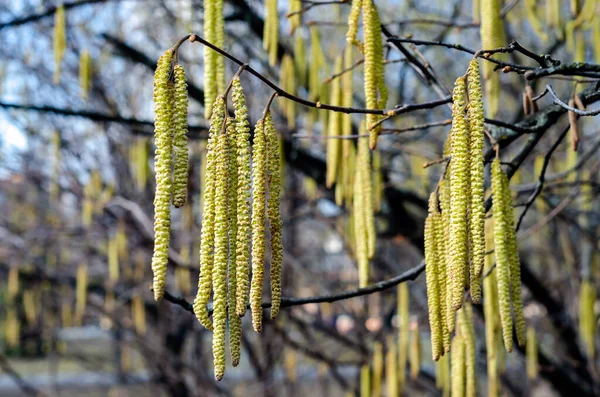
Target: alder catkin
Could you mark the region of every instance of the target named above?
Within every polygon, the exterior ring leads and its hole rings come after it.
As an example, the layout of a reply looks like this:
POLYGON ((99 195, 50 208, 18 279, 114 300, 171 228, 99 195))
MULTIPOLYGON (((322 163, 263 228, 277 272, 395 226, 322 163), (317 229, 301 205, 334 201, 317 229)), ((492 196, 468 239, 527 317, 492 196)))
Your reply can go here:
POLYGON ((431 336, 432 357, 435 362, 443 355, 443 344, 441 314, 440 310, 441 306, 438 277, 439 271, 439 254, 435 228, 436 220, 440 215, 437 209, 437 192, 431 192, 429 200, 429 216, 425 219, 424 239, 426 270, 426 285, 431 336))
POLYGON ((248 111, 240 80, 237 76, 232 82, 232 97, 235 114, 236 132, 237 176, 237 221, 236 256, 236 273, 237 277, 236 294, 236 312, 238 316, 243 316, 246 311, 248 300, 249 278, 249 267, 251 235, 250 213, 251 199, 251 177, 250 127, 248 120, 248 111))
POLYGON ((451 396, 465 396, 465 345, 463 335, 456 334, 453 340, 451 351, 452 351, 451 360, 451 396))
POLYGON ((195 314, 202 325, 209 330, 213 329, 206 305, 208 304, 212 287, 212 275, 214 259, 215 229, 215 190, 217 175, 216 176, 217 152, 217 139, 221 132, 225 118, 225 104, 223 96, 217 97, 213 106, 213 111, 210 123, 209 136, 207 144, 205 183, 205 189, 203 193, 203 212, 201 237, 200 260, 200 275, 198 285, 198 291, 193 305, 195 314))
POLYGON ((463 304, 464 281, 468 267, 468 253, 467 212, 469 197, 469 131, 464 112, 466 95, 465 78, 459 77, 456 81, 453 94, 453 109, 451 155, 450 184, 451 207, 450 216, 450 233, 449 237, 450 251, 450 256, 449 260, 452 286, 452 308, 457 311, 463 304))
POLYGON ((173 205, 177 208, 181 207, 185 204, 187 196, 188 160, 187 134, 188 128, 187 121, 188 99, 186 76, 183 66, 177 64, 174 68, 174 91, 173 130, 174 130, 173 141, 173 154, 175 158, 173 170, 173 195, 172 199, 173 205))
POLYGON ((215 191, 214 205, 215 209, 214 232, 214 263, 212 271, 213 297, 213 326, 214 330, 212 342, 215 379, 221 381, 225 370, 225 337, 227 313, 227 275, 229 240, 228 203, 229 196, 228 187, 230 175, 228 139, 226 133, 221 133, 216 138, 215 191))
POLYGON ((513 344, 512 334, 513 326, 511 312, 510 277, 510 266, 506 232, 507 230, 507 219, 503 175, 499 159, 497 157, 492 164, 492 183, 493 203, 492 207, 494 220, 494 241, 498 287, 499 308, 503 337, 505 348, 508 352, 512 352, 513 344))
POLYGON ((270 268, 271 298, 271 318, 274 319, 278 314, 281 301, 281 274, 283 254, 282 235, 282 227, 283 225, 280 212, 281 180, 280 165, 279 142, 279 138, 275 129, 271 113, 269 111, 265 118, 265 125, 268 162, 267 166, 268 172, 268 217, 270 228, 271 263, 270 268))
POLYGON ((253 326, 256 332, 262 331, 262 298, 266 236, 266 209, 267 201, 266 197, 267 193, 267 169, 268 165, 267 138, 265 120, 261 119, 256 124, 254 133, 253 154, 253 169, 252 173, 253 181, 252 233, 252 273, 250 299, 253 326))
POLYGON ((169 76, 173 51, 169 48, 159 59, 154 79, 155 141, 156 150, 155 155, 155 168, 156 188, 154 202, 155 219, 154 224, 154 250, 152 260, 152 267, 154 276, 153 283, 154 296, 157 301, 162 299, 164 292, 164 286, 166 275, 170 237, 170 207, 172 184, 171 170, 172 158, 172 131, 171 127, 173 111, 172 100, 173 94, 169 76))

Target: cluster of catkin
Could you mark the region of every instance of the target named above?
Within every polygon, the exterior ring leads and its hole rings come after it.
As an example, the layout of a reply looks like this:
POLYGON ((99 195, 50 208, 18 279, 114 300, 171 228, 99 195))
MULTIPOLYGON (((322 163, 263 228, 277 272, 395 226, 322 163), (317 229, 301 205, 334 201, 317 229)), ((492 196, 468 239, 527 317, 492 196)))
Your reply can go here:
POLYGON ((185 205, 187 193, 188 161, 187 136, 187 108, 188 104, 186 79, 183 67, 178 64, 172 65, 173 61, 174 49, 169 49, 160 58, 158 62, 154 80, 155 124, 155 168, 156 188, 154 202, 155 217, 154 224, 155 239, 152 266, 154 276, 153 285, 154 296, 157 301, 163 298, 170 238, 170 208, 171 202, 176 208, 185 205))
MULTIPOLYGON (((364 87, 366 107, 370 109, 384 108, 388 98, 388 91, 385 82, 385 76, 383 46, 381 38, 381 24, 377 8, 373 0, 352 0, 352 4, 348 22, 347 42, 356 46, 360 51, 364 53, 364 87), (358 28, 361 12, 362 10, 363 20, 364 42, 361 43, 357 38, 358 28)), ((378 122, 382 116, 369 113, 366 118, 369 135, 369 148, 375 149, 381 128, 378 122)))
MULTIPOLYGON (((453 114, 452 127, 444 154, 450 158, 445 176, 429 199, 429 214, 425 222, 425 252, 427 289, 433 360, 438 360, 456 343, 466 343, 467 355, 469 344, 464 327, 472 327, 470 315, 463 315, 463 320, 457 320, 456 312, 463 313, 465 289, 469 290, 473 303, 481 303, 481 281, 486 255, 484 192, 484 162, 483 155, 484 133, 484 114, 478 62, 475 58, 470 64, 466 76, 459 77, 456 81, 453 94, 453 114), (451 335, 455 328, 462 341, 450 343, 451 335)), ((512 201, 507 179, 497 158, 491 166, 493 201, 493 241, 495 248, 496 268, 485 280, 485 292, 486 318, 495 319, 497 314, 506 350, 512 351, 513 310, 518 340, 520 345, 524 345, 525 327, 521 299, 520 270, 516 239, 512 201)), ((489 344, 496 340, 493 333, 487 336, 489 344)), ((467 375, 466 390, 471 390, 467 375)), ((473 363, 466 360, 467 371, 473 363)), ((461 352, 454 357, 461 357, 461 352)))
POLYGON ((232 97, 235 117, 228 117, 225 97, 218 96, 213 106, 207 152, 200 260, 200 276, 197 295, 194 304, 194 312, 202 325, 213 332, 213 353, 215 377, 218 381, 223 377, 225 369, 225 337, 227 322, 229 323, 229 342, 233 365, 237 366, 240 358, 241 340, 241 317, 246 313, 249 293, 253 327, 259 333, 262 327, 262 295, 267 235, 270 235, 271 263, 270 270, 271 292, 271 318, 277 317, 281 301, 282 223, 279 207, 279 199, 281 194, 279 140, 270 111, 255 125, 252 153, 250 146, 250 131, 245 100, 239 76, 232 81, 232 97), (211 322, 207 306, 212 292, 213 296, 213 317, 211 322), (250 259, 252 264, 252 278, 250 283, 250 259))

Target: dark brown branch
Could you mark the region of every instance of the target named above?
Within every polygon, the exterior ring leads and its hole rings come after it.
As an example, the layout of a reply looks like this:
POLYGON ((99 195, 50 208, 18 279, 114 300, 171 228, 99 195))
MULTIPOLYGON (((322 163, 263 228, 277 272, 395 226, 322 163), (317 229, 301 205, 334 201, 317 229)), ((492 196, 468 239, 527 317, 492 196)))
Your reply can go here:
POLYGON ((525 78, 530 81, 543 77, 554 75, 579 76, 595 78, 600 78, 600 64, 593 64, 577 62, 569 64, 555 66, 547 68, 531 70, 525 73, 525 78))

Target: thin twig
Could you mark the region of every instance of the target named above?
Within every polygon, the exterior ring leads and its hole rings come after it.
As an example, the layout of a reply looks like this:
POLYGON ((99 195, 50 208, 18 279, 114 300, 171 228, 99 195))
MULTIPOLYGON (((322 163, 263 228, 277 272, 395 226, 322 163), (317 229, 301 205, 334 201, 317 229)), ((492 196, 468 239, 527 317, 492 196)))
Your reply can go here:
POLYGON ((564 108, 569 111, 574 113, 580 116, 595 116, 600 114, 600 108, 588 111, 583 111, 574 107, 570 106, 562 101, 558 97, 553 90, 550 84, 545 87, 554 99, 553 103, 558 105, 564 108))

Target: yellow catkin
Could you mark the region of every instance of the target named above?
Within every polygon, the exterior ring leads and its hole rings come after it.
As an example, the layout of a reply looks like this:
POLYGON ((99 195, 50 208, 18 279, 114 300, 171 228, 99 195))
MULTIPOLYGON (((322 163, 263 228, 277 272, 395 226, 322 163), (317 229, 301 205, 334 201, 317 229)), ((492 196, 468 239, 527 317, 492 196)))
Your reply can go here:
MULTIPOLYGON (((224 0, 212 0, 214 3, 214 44, 221 49, 225 49, 225 32, 224 9, 224 0)), ((216 59, 214 63, 216 70, 215 72, 217 95, 223 94, 226 88, 225 71, 225 58, 222 56, 215 53, 216 59)))
POLYGON ((447 313, 449 303, 447 300, 447 283, 446 246, 446 241, 444 235, 444 222, 443 215, 438 212, 434 219, 434 232, 438 261, 437 265, 438 269, 436 273, 437 277, 440 304, 439 311, 439 315, 441 323, 442 340, 443 352, 450 352, 451 342, 450 332, 448 328, 447 313))
POLYGON ((228 197, 228 240, 229 254, 227 270, 227 310, 229 329, 229 348, 234 368, 239 364, 241 353, 241 343, 242 323, 241 317, 237 315, 236 311, 237 275, 237 253, 238 211, 237 207, 238 201, 238 176, 237 129, 237 121, 228 123, 227 135, 226 137, 228 148, 229 161, 228 197))
POLYGON ((362 5, 363 0, 352 0, 351 9, 348 20, 348 30, 346 36, 347 43, 354 45, 361 49, 362 49, 362 44, 357 38, 358 29, 359 25, 359 21, 362 5))
POLYGON ((368 365, 364 365, 361 367, 360 376, 360 396, 363 397, 371 397, 370 373, 370 369, 368 365))
POLYGON ((290 349, 286 349, 284 356, 284 368, 285 366, 287 380, 292 383, 296 382, 297 372, 297 357, 295 351, 290 349))
POLYGON ((39 304, 39 295, 33 290, 27 290, 23 292, 23 307, 25 316, 28 324, 31 326, 35 325, 37 320, 39 304))
POLYGON ((459 312, 460 322, 460 335, 464 338, 465 354, 465 397, 476 397, 476 344, 474 327, 473 322, 472 308, 471 304, 467 302, 459 312))
POLYGON ((409 341, 409 300, 408 287, 406 283, 402 283, 398 285, 397 292, 397 308, 398 330, 398 363, 399 385, 400 392, 405 384, 405 377, 408 353, 409 341))
POLYGON ((538 5, 536 4, 536 0, 525 0, 523 3, 526 12, 526 16, 531 28, 534 31, 541 41, 545 42, 548 40, 548 36, 545 32, 541 21, 537 13, 538 9, 538 5))
POLYGON ((87 286, 88 282, 87 269, 87 264, 79 264, 76 275, 76 294, 75 317, 75 326, 81 326, 82 322, 83 315, 85 311, 87 298, 87 286))
POLYGON ((484 135, 484 112, 480 79, 479 66, 477 59, 473 59, 469 66, 467 79, 469 103, 467 108, 469 121, 470 140, 469 157, 470 181, 470 211, 469 228, 471 260, 473 271, 470 275, 470 283, 471 297, 474 303, 479 303, 481 298, 481 282, 480 278, 484 263, 484 250, 485 246, 484 235, 484 220, 485 216, 484 201, 484 161, 483 157, 484 135))
POLYGON ((207 329, 212 330, 212 324, 208 315, 207 305, 209 300, 212 287, 212 275, 214 259, 215 223, 215 204, 216 166, 218 158, 217 153, 217 138, 221 132, 225 116, 225 104, 223 96, 218 96, 213 107, 214 110, 211 117, 209 135, 207 146, 207 162, 205 176, 205 188, 203 194, 203 209, 201 242, 200 255, 200 274, 197 295, 193 304, 195 313, 201 324, 207 329))
POLYGON ((451 369, 451 396, 465 396, 465 362, 466 348, 463 336, 456 334, 452 342, 451 369))
POLYGON ((371 391, 372 389, 372 396, 380 396, 381 394, 382 377, 383 371, 383 347, 381 342, 374 342, 372 362, 373 367, 372 384, 371 391))
POLYGON ((155 219, 154 224, 154 251, 152 259, 152 267, 154 275, 153 287, 155 300, 159 300, 163 298, 170 238, 170 207, 172 184, 171 170, 172 158, 172 141, 171 126, 173 110, 172 101, 172 86, 169 80, 173 50, 168 50, 159 58, 154 80, 155 136, 155 168, 156 188, 154 202, 155 219))
POLYGON ((510 265, 506 234, 507 228, 507 219, 504 188, 503 175, 499 159, 497 157, 492 164, 492 184, 493 202, 494 232, 494 241, 498 287, 498 291, 499 309, 504 343, 505 347, 508 352, 512 351, 513 345, 512 333, 513 325, 511 314, 510 273, 510 265))
MULTIPOLYGON (((328 137, 327 142, 326 163, 327 167, 326 176, 326 187, 331 188, 336 180, 337 174, 341 167, 341 151, 342 139, 336 139, 342 132, 342 113, 336 112, 330 115, 328 120, 329 122, 327 134, 328 137)), ((331 82, 330 103, 335 106, 341 105, 342 98, 341 95, 341 80, 337 78, 331 82)), ((342 72, 343 60, 342 56, 338 56, 335 61, 334 74, 342 72)))
POLYGON ((373 152, 373 204, 374 212, 380 212, 384 193, 384 185, 382 168, 381 159, 381 151, 377 150, 373 152))
POLYGON ((534 328, 528 326, 527 331, 526 356, 526 367, 527 375, 528 379, 532 380, 538 377, 539 368, 538 361, 538 357, 537 340, 534 328))
POLYGON ((174 206, 178 208, 185 204, 187 196, 188 160, 187 133, 188 129, 187 120, 188 98, 186 76, 183 66, 177 64, 174 68, 174 78, 175 82, 174 87, 175 91, 174 96, 173 124, 173 154, 174 158, 173 177, 173 194, 172 201, 174 206))
POLYGON ((66 17, 64 5, 59 5, 56 9, 54 17, 53 47, 55 65, 54 76, 54 84, 58 84, 60 82, 61 64, 66 48, 66 17))
POLYGON ((305 43, 302 34, 299 33, 295 34, 294 41, 294 67, 296 74, 297 80, 296 82, 297 86, 304 86, 306 83, 308 69, 307 71, 306 52, 305 43))
POLYGON ((251 225, 250 221, 251 179, 250 129, 246 101, 239 78, 233 79, 232 90, 232 97, 235 114, 236 130, 237 182, 237 221, 236 256, 236 273, 237 277, 236 292, 236 312, 239 317, 245 314, 248 301, 249 279, 250 237, 251 225))
MULTIPOLYGON (((339 181, 336 182, 336 192, 338 189, 342 190, 343 200, 347 208, 351 208, 352 204, 354 169, 355 145, 350 139, 344 139, 341 143, 341 167, 338 173, 339 181)), ((342 106, 349 107, 353 106, 353 84, 352 79, 353 75, 351 69, 341 76, 342 106)), ((352 118, 351 114, 344 113, 341 115, 342 131, 342 135, 352 135, 352 118)), ((353 47, 347 44, 344 54, 344 58, 343 69, 349 69, 353 63, 353 47)))
POLYGON ((595 353, 595 336, 597 320, 594 308, 597 297, 596 289, 590 279, 584 279, 580 285, 579 298, 579 332, 587 353, 591 357, 593 357, 595 353))
POLYGON ((508 252, 511 296, 511 302, 515 320, 515 329, 519 346, 525 346, 526 329, 521 294, 521 280, 520 263, 518 251, 518 246, 515 228, 514 215, 511 192, 508 186, 509 182, 504 172, 502 176, 504 187, 504 203, 506 215, 506 222, 507 226, 506 233, 506 244, 508 252))
POLYGON ((444 354, 443 344, 441 314, 440 310, 441 306, 439 284, 438 280, 439 268, 439 253, 436 235, 435 227, 437 220, 435 218, 441 216, 438 211, 437 206, 437 192, 434 191, 431 195, 429 201, 429 215, 425 222, 424 239, 426 270, 426 284, 428 304, 429 320, 431 335, 431 341, 432 357, 435 362, 444 354))
POLYGON ((253 328, 259 333, 262 329, 262 292, 263 288, 266 233, 267 177, 268 166, 267 139, 265 120, 261 119, 256 124, 254 133, 253 154, 253 197, 252 220, 252 274, 250 298, 253 328))
POLYGON ((416 379, 420 371, 421 361, 421 345, 419 327, 418 322, 414 321, 411 325, 411 331, 409 353, 410 370, 410 374, 412 379, 416 379))
POLYGON ((397 357, 397 353, 396 344, 394 340, 393 336, 389 335, 387 339, 387 351, 385 357, 385 366, 386 386, 387 396, 399 396, 398 387, 398 378, 397 357))
MULTIPOLYGON (((364 87, 366 107, 370 109, 374 109, 385 106, 387 93, 381 89, 385 84, 383 80, 383 64, 384 60, 381 39, 381 26, 377 9, 373 0, 363 0, 362 5, 364 25, 364 53, 365 57, 364 68, 364 87)), ((373 125, 380 119, 379 115, 368 114, 366 118, 369 132, 369 147, 373 150, 376 146, 378 137, 381 127, 373 128, 373 125)))
POLYGON ((445 179, 440 182, 439 192, 440 196, 440 205, 442 212, 442 234, 443 234, 446 281, 445 308, 446 306, 445 315, 446 326, 450 334, 454 331, 455 323, 455 312, 452 306, 453 286, 453 282, 452 282, 454 274, 451 270, 451 249, 452 247, 449 240, 450 232, 450 210, 451 200, 449 184, 449 180, 445 179))
POLYGON ((120 272, 118 252, 118 247, 117 240, 115 236, 111 236, 108 241, 108 253, 109 281, 112 283, 116 283, 119 279, 120 272))
MULTIPOLYGON (((213 105, 217 96, 217 65, 218 53, 206 46, 205 45, 203 54, 204 76, 204 115, 207 120, 211 117, 213 105)), ((204 22, 203 26, 204 32, 204 38, 210 42, 216 44, 216 34, 215 26, 217 15, 216 4, 218 0, 204 0, 203 4, 204 12, 204 22)))
POLYGON ((19 346, 20 340, 20 324, 16 310, 13 306, 9 306, 6 310, 6 324, 4 327, 4 335, 6 339, 6 343, 7 347, 11 348, 15 348, 19 346))
POLYGON ((7 285, 8 289, 8 300, 12 302, 19 292, 20 287, 19 276, 19 267, 13 266, 9 268, 7 285))
POLYGON ((280 212, 281 181, 279 143, 279 137, 275 129, 271 113, 269 111, 265 118, 265 123, 268 164, 268 217, 270 228, 271 261, 270 268, 271 298, 271 318, 274 319, 278 314, 281 301, 281 274, 283 254, 282 235, 282 228, 283 224, 280 212))
POLYGON ((449 397, 450 393, 450 376, 449 359, 450 355, 446 354, 448 355, 443 356, 440 360, 435 363, 436 373, 436 387, 442 391, 442 397, 449 397))
POLYGON ((449 237, 450 255, 449 261, 452 286, 452 308, 457 311, 462 305, 463 300, 464 282, 468 267, 467 222, 467 213, 469 198, 469 131, 464 112, 466 95, 465 78, 459 77, 456 81, 453 96, 453 111, 451 153, 450 186, 451 203, 450 218, 450 233, 449 237))
POLYGON ((79 76, 81 93, 81 97, 83 100, 87 100, 89 92, 91 86, 92 72, 92 62, 90 54, 88 50, 84 50, 80 53, 79 72, 79 76))
POLYGON ((144 303, 142 295, 133 295, 131 302, 131 310, 134 328, 138 335, 145 335, 146 331, 146 320, 144 303))
MULTIPOLYGON (((481 43, 482 48, 487 50, 497 48, 505 45, 504 19, 499 15, 502 7, 502 1, 498 0, 481 1, 481 23, 480 27, 481 43)), ((494 71, 495 65, 489 61, 483 64, 483 76, 485 80, 485 88, 488 117, 494 117, 498 111, 500 92, 500 81, 498 73, 494 71)))
POLYGON ((481 0, 472 0, 472 7, 473 23, 480 23, 480 16, 481 0))
POLYGON ((299 0, 289 0, 289 14, 294 14, 288 17, 290 26, 290 35, 294 35, 295 31, 300 27, 301 23, 301 15, 300 11, 302 10, 302 2, 299 0))
MULTIPOLYGON (((495 397, 499 396, 499 378, 498 380, 499 359, 498 354, 501 354, 498 348, 500 340, 501 329, 498 308, 498 303, 496 274, 496 270, 492 268, 494 265, 494 255, 491 253, 485 256, 485 266, 484 270, 487 275, 483 280, 483 291, 484 297, 483 301, 484 307, 486 348, 487 358, 488 390, 488 396, 495 397)), ((493 219, 491 218, 486 221, 485 228, 486 251, 490 251, 494 249, 493 240, 493 219)))
MULTIPOLYGON (((280 85, 284 90, 293 95, 296 95, 297 86, 297 81, 294 62, 290 54, 286 53, 282 58, 280 72, 280 85)), ((288 128, 293 129, 296 127, 296 102, 282 98, 281 105, 282 110, 286 117, 288 128)))
POLYGON ((277 0, 266 0, 266 15, 263 34, 263 48, 269 52, 269 65, 274 66, 277 62, 278 57, 279 23, 279 19, 277 7, 277 0))
POLYGON ((229 240, 228 203, 229 196, 228 192, 230 175, 228 138, 224 132, 217 136, 216 142, 215 187, 215 197, 214 201, 215 209, 214 232, 214 262, 212 272, 213 296, 213 341, 212 345, 215 379, 221 381, 225 370, 225 342, 227 307, 227 275, 229 240))
POLYGON ((367 138, 359 138, 354 183, 354 196, 353 200, 354 204, 355 222, 355 242, 357 246, 356 254, 359 270, 359 284, 362 288, 368 284, 369 270, 369 259, 374 255, 375 245, 375 229, 373 207, 371 172, 368 143, 367 138))

